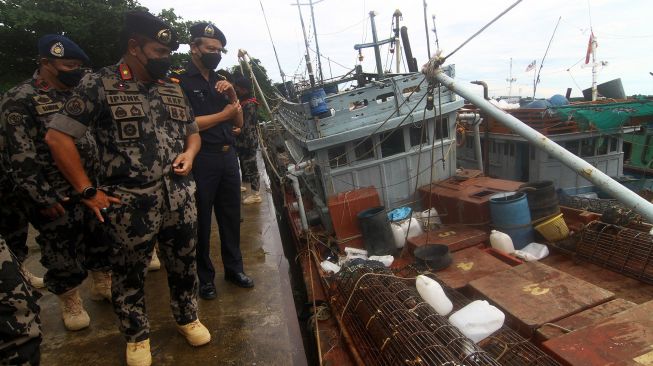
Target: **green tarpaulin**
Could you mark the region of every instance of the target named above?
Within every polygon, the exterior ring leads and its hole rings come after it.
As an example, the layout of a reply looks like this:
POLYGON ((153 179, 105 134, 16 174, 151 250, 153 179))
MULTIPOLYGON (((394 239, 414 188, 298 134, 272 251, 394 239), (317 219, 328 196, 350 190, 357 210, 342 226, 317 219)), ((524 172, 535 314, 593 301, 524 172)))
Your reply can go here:
POLYGON ((551 108, 559 117, 568 120, 573 118, 582 130, 586 130, 593 126, 603 132, 618 129, 630 120, 631 117, 651 116, 653 120, 653 101, 649 100, 638 100, 638 101, 618 103, 572 105, 570 106, 555 107, 551 108))

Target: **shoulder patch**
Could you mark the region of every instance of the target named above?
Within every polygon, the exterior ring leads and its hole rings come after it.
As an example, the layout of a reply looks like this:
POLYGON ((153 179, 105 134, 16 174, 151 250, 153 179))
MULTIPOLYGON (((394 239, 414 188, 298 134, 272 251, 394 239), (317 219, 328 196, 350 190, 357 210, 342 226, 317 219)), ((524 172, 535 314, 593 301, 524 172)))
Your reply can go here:
POLYGON ((17 112, 12 112, 7 115, 7 123, 11 125, 17 125, 21 123, 24 119, 23 115, 17 112))
POLYGON ((81 97, 76 96, 72 96, 66 103, 64 108, 66 112, 67 113, 72 116, 78 116, 82 114, 85 110, 85 104, 81 97))

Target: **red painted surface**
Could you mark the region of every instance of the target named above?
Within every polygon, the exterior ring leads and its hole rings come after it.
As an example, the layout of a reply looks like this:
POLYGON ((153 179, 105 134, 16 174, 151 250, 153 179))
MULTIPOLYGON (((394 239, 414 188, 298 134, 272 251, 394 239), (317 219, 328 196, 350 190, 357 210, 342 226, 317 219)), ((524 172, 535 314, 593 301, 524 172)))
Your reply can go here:
POLYGON ((571 333, 546 341, 542 345, 545 350, 565 364, 570 365, 614 365, 625 366, 630 365, 634 366, 653 365, 653 300, 624 311, 595 324, 583 328, 571 333))
POLYGON ((554 322, 613 299, 615 295, 611 292, 538 262, 528 262, 505 271, 496 273, 470 282, 469 287, 475 298, 485 298, 500 308, 506 315, 506 323, 526 338, 530 338, 535 330, 544 324, 554 322))
POLYGON ((332 221, 336 237, 339 241, 347 240, 347 242, 340 246, 342 250, 345 246, 365 249, 358 224, 357 214, 366 209, 381 205, 377 190, 373 187, 367 187, 340 193, 334 196, 329 197, 327 204, 332 221))
POLYGON ((475 177, 473 173, 478 171, 465 170, 463 177, 459 175, 418 189, 423 209, 435 206, 444 224, 463 224, 484 230, 488 230, 491 225, 489 203, 489 198, 496 193, 514 191, 518 190, 522 182, 503 180, 480 176, 475 177))

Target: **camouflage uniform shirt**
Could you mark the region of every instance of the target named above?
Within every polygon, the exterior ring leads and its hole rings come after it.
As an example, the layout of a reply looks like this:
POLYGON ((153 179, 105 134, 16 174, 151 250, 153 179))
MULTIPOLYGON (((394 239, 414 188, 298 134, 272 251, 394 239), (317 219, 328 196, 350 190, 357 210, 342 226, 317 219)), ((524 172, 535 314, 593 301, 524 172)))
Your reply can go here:
MULTIPOLYGON (((2 151, 2 164, 4 181, 3 188, 10 191, 14 185, 23 193, 27 194, 34 204, 44 207, 50 206, 73 193, 72 188, 53 162, 49 148, 45 142, 45 134, 52 116, 62 109, 70 93, 55 90, 45 82, 37 79, 38 71, 32 78, 9 90, 3 97, 0 103, 0 151, 2 151)), ((96 146, 90 134, 79 134, 76 142, 82 159, 92 176, 94 163, 97 159, 96 146)))
POLYGON ((178 84, 167 81, 160 81, 148 84, 134 81, 127 65, 122 64, 106 67, 84 77, 64 106, 60 114, 56 114, 48 127, 76 137, 82 136, 90 126, 97 142, 100 160, 98 179, 102 188, 111 193, 118 189, 152 188, 163 180, 171 209, 176 209, 180 203, 192 198, 194 183, 192 178, 175 175, 172 171, 172 164, 175 158, 184 151, 186 137, 199 131, 185 96, 178 84))

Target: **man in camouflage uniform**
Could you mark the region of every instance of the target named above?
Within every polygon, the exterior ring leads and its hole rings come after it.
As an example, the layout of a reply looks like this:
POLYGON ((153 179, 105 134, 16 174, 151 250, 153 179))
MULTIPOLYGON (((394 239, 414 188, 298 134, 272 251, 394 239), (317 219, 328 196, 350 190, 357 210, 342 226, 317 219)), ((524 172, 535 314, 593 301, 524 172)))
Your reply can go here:
MULTIPOLYGON (((89 253, 107 248, 94 240, 85 228, 88 215, 71 186, 56 168, 45 140, 48 120, 63 107, 72 87, 78 83, 83 74, 82 64, 88 63, 88 58, 81 48, 63 35, 45 35, 39 41, 40 66, 33 78, 22 83, 7 92, 0 103, 0 130, 3 137, 1 144, 4 163, 15 186, 14 200, 23 201, 30 222, 41 233, 36 240, 41 248, 41 262, 46 269, 45 284, 49 291, 59 297, 65 327, 70 330, 78 330, 89 326, 90 319, 84 308, 77 288, 87 276, 87 268, 93 271, 92 292, 96 299, 110 297, 110 278, 108 274, 109 263, 101 260, 107 253, 100 253, 96 256, 87 256, 84 239, 93 240, 90 244, 89 253)), ((92 167, 97 159, 94 141, 90 136, 79 136, 77 143, 88 167, 92 167)))
POLYGON ((263 202, 259 191, 260 183, 256 154, 258 149, 258 133, 257 129, 258 119, 257 113, 258 101, 252 95, 252 84, 250 80, 243 76, 238 76, 234 82, 234 87, 242 106, 244 123, 242 129, 235 128, 234 132, 237 136, 235 145, 237 149, 243 183, 249 183, 251 187, 250 193, 243 200, 243 204, 251 204, 263 202))
POLYGON ((6 237, 6 243, 15 255, 21 265, 21 269, 25 271, 26 278, 31 285, 36 288, 40 288, 44 287, 43 279, 35 276, 27 271, 22 265, 27 257, 28 253, 27 240, 29 224, 26 211, 27 210, 22 199, 15 186, 9 177, 9 170, 0 160, 0 236, 6 237))
POLYGON ((198 319, 195 249, 197 232, 197 210, 194 197, 195 184, 190 174, 194 158, 200 147, 198 128, 181 88, 165 77, 170 67, 170 52, 178 48, 177 34, 169 25, 147 12, 128 12, 125 17, 124 43, 125 51, 119 64, 103 68, 85 77, 61 111, 51 120, 46 138, 58 167, 77 191, 84 196, 83 202, 95 213, 105 234, 114 245, 110 259, 112 263, 112 296, 114 309, 119 319, 120 328, 127 341, 126 359, 128 365, 150 365, 151 361, 149 337, 150 329, 144 303, 144 281, 154 245, 157 241, 167 272, 172 311, 179 331, 193 347, 206 344, 212 337, 198 319), (99 188, 95 188, 84 171, 72 138, 83 135, 87 129, 91 129, 97 142, 100 159, 99 188))
POLYGON ((23 365, 38 365, 40 360, 39 347, 42 339, 39 313, 40 309, 37 303, 37 293, 33 293, 21 275, 19 263, 7 246, 4 240, 0 236, 0 364, 23 365))

